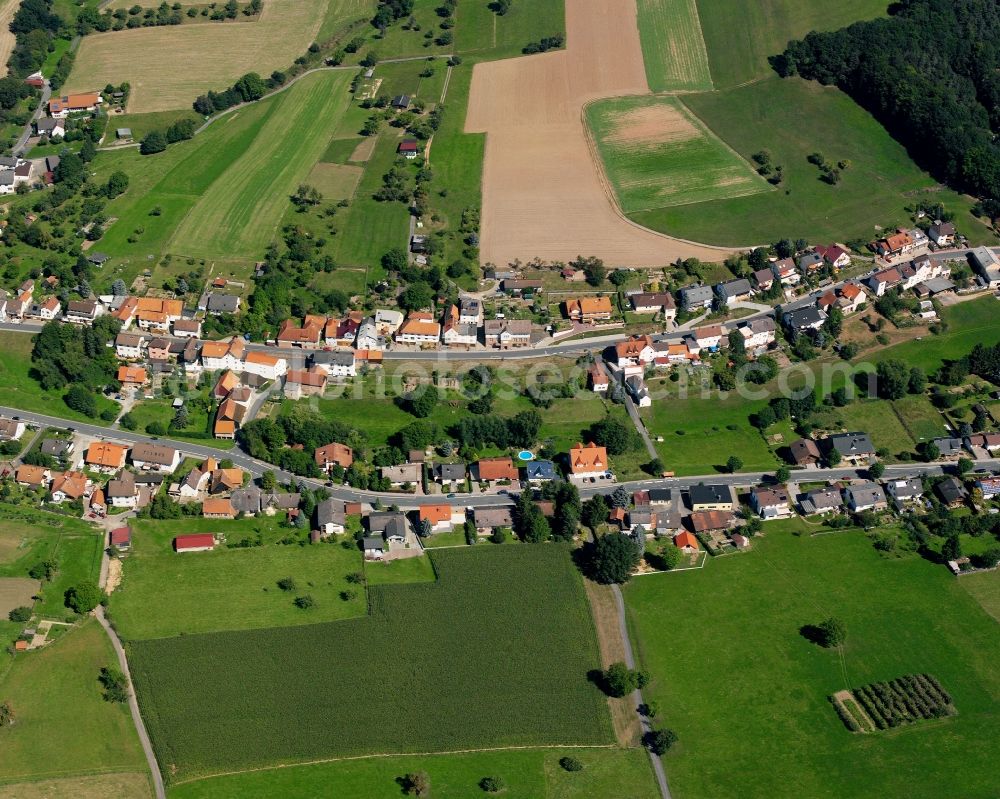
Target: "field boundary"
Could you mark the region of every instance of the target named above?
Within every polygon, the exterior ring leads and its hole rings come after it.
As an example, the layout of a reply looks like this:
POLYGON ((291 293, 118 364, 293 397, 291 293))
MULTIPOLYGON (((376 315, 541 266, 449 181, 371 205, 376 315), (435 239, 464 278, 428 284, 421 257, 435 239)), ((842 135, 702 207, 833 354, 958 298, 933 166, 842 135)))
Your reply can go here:
POLYGON ((587 749, 610 750, 624 748, 615 743, 610 744, 548 744, 520 745, 419 752, 390 752, 343 756, 302 761, 207 774, 171 782, 172 787, 220 777, 233 776, 241 774, 268 771, 338 762, 344 762, 374 759, 470 754, 486 752, 538 750, 587 749))

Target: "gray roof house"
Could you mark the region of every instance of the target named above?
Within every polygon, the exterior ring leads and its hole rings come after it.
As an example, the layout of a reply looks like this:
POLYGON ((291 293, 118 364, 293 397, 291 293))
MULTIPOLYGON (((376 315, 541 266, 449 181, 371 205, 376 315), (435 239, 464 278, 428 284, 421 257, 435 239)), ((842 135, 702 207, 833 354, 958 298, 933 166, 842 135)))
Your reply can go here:
POLYGON ((47 439, 40 445, 40 450, 43 454, 59 458, 69 454, 73 448, 73 444, 71 440, 54 439, 47 439))
POLYGON ((536 460, 528 462, 525 468, 525 476, 528 481, 547 481, 556 479, 558 475, 552 461, 544 460, 536 460))
POLYGON ((373 534, 384 534, 388 528, 401 529, 405 531, 407 522, 405 514, 397 511, 381 511, 371 513, 367 518, 367 524, 369 532, 373 534))
POLYGON ((823 514, 831 512, 839 512, 843 506, 843 501, 841 493, 838 489, 830 487, 812 489, 799 497, 799 505, 803 515, 823 514))
POLYGON ((830 435, 827 440, 832 448, 838 452, 843 459, 850 460, 863 460, 875 456, 875 448, 867 434, 860 432, 853 432, 849 433, 830 435))
POLYGON ((753 291, 752 287, 748 279, 742 278, 738 278, 715 285, 715 292, 724 303, 728 305, 741 299, 752 295, 753 291))
POLYGON ((466 480, 466 463, 441 463, 434 466, 434 477, 436 481, 443 483, 448 483, 466 480))
POLYGON ((844 496, 849 508, 853 512, 859 512, 869 510, 877 510, 887 508, 887 502, 882 487, 872 481, 848 486, 844 491, 844 496))
POLYGON ((901 508, 907 503, 919 500, 923 493, 923 485, 921 480, 917 478, 907 478, 905 479, 888 480, 884 482, 884 486, 886 493, 897 509, 901 508))
POLYGON ((316 516, 317 528, 322 535, 344 532, 346 523, 346 507, 343 501, 332 498, 328 498, 317 505, 316 510, 316 516))
POLYGON ((683 307, 687 310, 701 308, 710 307, 713 301, 713 291, 711 287, 706 285, 694 285, 680 289, 679 293, 681 298, 681 302, 683 307))
POLYGON ((814 306, 807 306, 786 311, 782 314, 782 320, 784 324, 788 329, 799 332, 807 330, 812 330, 819 329, 827 319, 826 314, 814 306))
POLYGON ((236 295, 217 293, 208 293, 204 300, 203 308, 210 314, 235 313, 239 310, 240 304, 240 297, 236 295))
POLYGON ((936 489, 939 496, 944 503, 950 506, 961 505, 969 495, 961 481, 954 477, 949 477, 937 484, 936 489))
POLYGON ((800 271, 805 272, 821 267, 823 265, 824 261, 823 257, 817 253, 811 252, 803 255, 798 259, 797 264, 800 271))
POLYGON ((473 511, 473 520, 475 525, 478 530, 491 529, 502 527, 512 527, 513 521, 510 508, 504 507, 498 508, 475 508, 473 511))
POLYGON ((945 459, 956 459, 963 455, 963 440, 960 438, 950 437, 934 438, 933 443, 937 446, 940 453, 940 458, 945 459))

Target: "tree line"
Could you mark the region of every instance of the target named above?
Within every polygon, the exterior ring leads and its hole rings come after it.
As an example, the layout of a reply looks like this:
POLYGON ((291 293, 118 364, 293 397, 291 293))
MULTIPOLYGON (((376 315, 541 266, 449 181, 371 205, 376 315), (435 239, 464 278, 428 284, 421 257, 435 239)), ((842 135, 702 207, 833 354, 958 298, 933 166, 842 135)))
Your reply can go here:
POLYGON ((925 169, 957 189, 989 199, 992 206, 1000 196, 1000 148, 994 139, 1000 124, 1000 11, 992 0, 905 0, 894 5, 890 17, 856 23, 839 31, 808 34, 803 40, 790 42, 784 53, 771 59, 772 65, 782 77, 797 75, 841 88, 871 113, 899 140, 925 169))

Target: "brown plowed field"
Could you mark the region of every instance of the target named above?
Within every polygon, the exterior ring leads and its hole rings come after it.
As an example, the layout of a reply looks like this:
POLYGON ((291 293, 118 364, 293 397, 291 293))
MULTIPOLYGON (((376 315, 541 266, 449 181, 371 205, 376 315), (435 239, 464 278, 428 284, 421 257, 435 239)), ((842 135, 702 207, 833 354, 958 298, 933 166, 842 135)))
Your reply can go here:
POLYGON ((480 244, 482 260, 502 265, 517 259, 569 260, 577 255, 597 255, 610 265, 661 266, 680 258, 694 257, 718 261, 733 251, 684 241, 650 231, 627 220, 616 207, 605 184, 603 173, 588 139, 581 109, 590 100, 627 95, 648 94, 633 0, 566 0, 567 47, 563 51, 475 65, 465 131, 487 133, 484 169, 480 244))

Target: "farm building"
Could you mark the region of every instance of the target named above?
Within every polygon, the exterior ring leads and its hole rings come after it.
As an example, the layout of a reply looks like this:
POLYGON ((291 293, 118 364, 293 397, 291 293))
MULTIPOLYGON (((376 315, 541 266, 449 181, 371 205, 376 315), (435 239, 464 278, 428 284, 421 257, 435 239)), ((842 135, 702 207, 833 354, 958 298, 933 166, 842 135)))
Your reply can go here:
POLYGON ((176 552, 195 552, 210 551, 214 549, 216 541, 213 534, 206 533, 204 534, 188 534, 175 537, 174 542, 174 548, 176 552))

